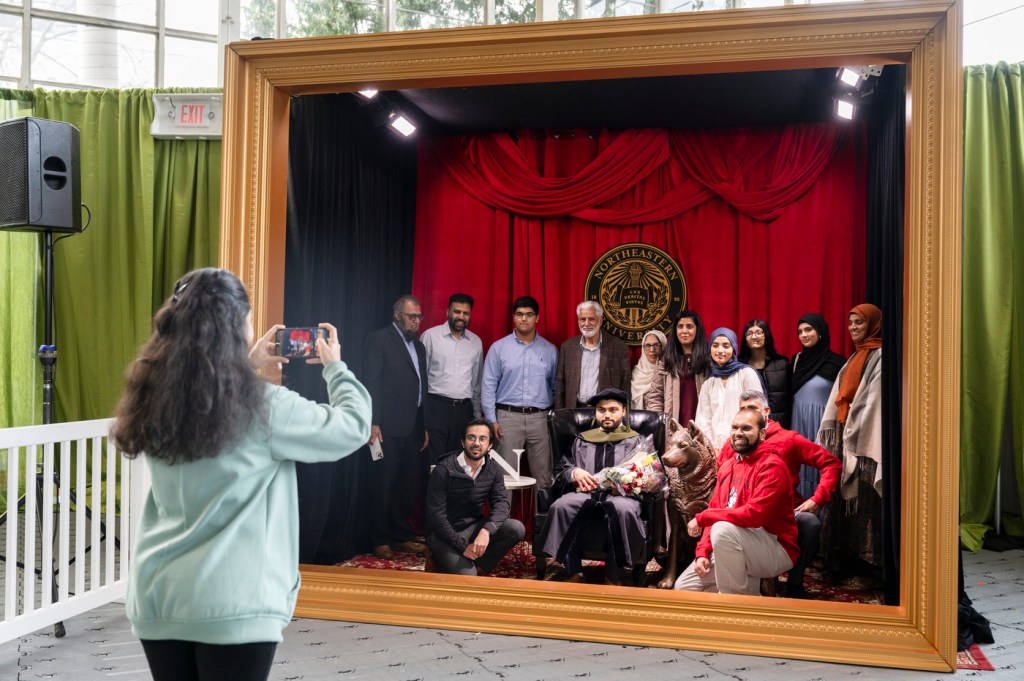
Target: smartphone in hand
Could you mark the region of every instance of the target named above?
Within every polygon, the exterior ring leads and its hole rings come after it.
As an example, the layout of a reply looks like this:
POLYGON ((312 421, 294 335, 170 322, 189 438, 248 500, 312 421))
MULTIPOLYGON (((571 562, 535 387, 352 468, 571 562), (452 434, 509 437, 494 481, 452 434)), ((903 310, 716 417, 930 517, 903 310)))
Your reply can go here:
POLYGON ((291 358, 318 358, 317 338, 327 339, 327 330, 319 327, 287 327, 278 330, 275 335, 274 352, 276 356, 291 358))

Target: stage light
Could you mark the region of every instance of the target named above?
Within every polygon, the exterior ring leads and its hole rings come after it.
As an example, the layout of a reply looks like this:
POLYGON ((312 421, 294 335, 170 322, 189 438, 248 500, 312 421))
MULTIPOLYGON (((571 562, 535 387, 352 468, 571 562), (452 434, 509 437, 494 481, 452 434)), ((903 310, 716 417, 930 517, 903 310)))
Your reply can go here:
POLYGON ((881 75, 883 67, 876 65, 870 65, 866 66, 856 66, 840 67, 836 73, 836 78, 846 86, 860 90, 871 77, 877 77, 881 75))
POLYGON ((836 115, 841 118, 849 120, 853 120, 855 109, 856 108, 852 102, 844 99, 836 99, 836 115))
POLYGON ((392 112, 388 118, 388 125, 395 130, 407 137, 413 134, 416 130, 416 126, 404 116, 398 113, 392 112))
POLYGON ((861 77, 857 72, 849 68, 841 68, 839 76, 839 80, 844 83, 845 83, 851 87, 855 87, 859 84, 861 77))
POLYGON ((362 90, 358 91, 358 94, 365 98, 365 99, 370 100, 374 98, 378 93, 378 91, 373 89, 362 90))

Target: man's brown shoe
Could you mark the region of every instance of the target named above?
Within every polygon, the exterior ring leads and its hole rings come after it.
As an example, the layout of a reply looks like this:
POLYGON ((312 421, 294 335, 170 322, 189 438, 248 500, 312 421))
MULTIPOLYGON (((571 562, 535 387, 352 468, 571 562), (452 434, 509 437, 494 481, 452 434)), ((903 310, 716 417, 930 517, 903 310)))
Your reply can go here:
POLYGON ((388 560, 393 559, 393 553, 391 549, 388 545, 379 545, 374 547, 374 551, 373 552, 376 557, 381 559, 388 560))
POLYGON ((568 583, 583 583, 586 581, 583 573, 579 572, 572 575, 568 577, 565 581, 568 583))
POLYGON ((405 542, 395 543, 391 544, 391 548, 393 551, 405 553, 411 553, 421 555, 425 552, 425 545, 421 543, 413 541, 407 541, 405 542))

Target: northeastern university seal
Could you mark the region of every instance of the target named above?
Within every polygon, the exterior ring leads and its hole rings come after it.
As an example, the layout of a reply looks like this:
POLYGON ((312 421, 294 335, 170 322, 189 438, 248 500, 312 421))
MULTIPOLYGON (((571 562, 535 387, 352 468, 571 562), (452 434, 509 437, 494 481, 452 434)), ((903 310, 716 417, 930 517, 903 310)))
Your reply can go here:
POLYGON ((596 260, 589 273, 585 284, 584 297, 598 302, 604 309, 604 329, 629 345, 639 345, 646 331, 657 329, 668 334, 674 316, 686 307, 687 289, 682 269, 674 259, 662 250, 642 243, 629 243, 611 249, 596 260))

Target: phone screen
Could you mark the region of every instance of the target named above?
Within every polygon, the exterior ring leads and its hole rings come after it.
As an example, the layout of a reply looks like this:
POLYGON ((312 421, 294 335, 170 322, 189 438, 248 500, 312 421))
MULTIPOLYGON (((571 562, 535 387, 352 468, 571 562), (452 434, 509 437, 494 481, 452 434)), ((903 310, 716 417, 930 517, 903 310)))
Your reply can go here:
POLYGON ((275 340, 275 355, 290 358, 312 358, 318 356, 316 341, 317 337, 326 339, 326 330, 316 327, 304 327, 300 328, 286 328, 278 330, 275 340))

